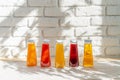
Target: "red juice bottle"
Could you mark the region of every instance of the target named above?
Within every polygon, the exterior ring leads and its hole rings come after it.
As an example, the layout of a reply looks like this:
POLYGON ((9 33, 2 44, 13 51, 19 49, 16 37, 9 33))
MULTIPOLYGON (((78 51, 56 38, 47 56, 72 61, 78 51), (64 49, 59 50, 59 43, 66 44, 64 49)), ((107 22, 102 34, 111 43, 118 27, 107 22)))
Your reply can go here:
POLYGON ((41 60, 41 67, 50 67, 51 65, 50 53, 49 44, 49 40, 44 40, 44 44, 43 42, 42 47, 41 60))
POLYGON ((71 40, 70 47, 70 52, 69 65, 71 67, 78 67, 79 65, 78 50, 77 43, 77 41, 75 40, 71 40))

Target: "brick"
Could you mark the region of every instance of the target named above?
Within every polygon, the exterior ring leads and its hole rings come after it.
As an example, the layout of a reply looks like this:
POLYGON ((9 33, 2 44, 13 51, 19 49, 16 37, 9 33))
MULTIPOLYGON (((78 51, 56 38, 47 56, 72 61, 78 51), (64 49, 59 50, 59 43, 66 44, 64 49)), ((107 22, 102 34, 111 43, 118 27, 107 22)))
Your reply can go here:
POLYGON ((120 19, 120 17, 118 16, 108 16, 104 17, 92 17, 91 24, 92 25, 120 25, 120 21, 119 23, 120 19))
POLYGON ((7 27, 12 26, 27 26, 27 18, 18 18, 6 17, 0 17, 0 26, 9 26, 7 27))
POLYGON ((108 27, 108 35, 117 36, 119 36, 120 34, 120 27, 118 26, 114 27, 108 27))
POLYGON ((9 27, 13 25, 11 24, 12 22, 12 18, 10 17, 0 17, 0 26, 5 26, 9 27))
POLYGON ((27 21, 28 23, 27 19, 28 18, 12 18, 12 26, 27 26, 27 21))
POLYGON ((28 5, 31 6, 57 6, 57 0, 28 0, 28 5))
POLYGON ((56 7, 52 8, 45 8, 45 16, 64 16, 64 13, 61 12, 60 8, 54 8, 56 7))
POLYGON ((103 56, 104 57, 105 56, 104 52, 105 54, 105 47, 94 47, 93 45, 92 49, 93 51, 93 55, 96 56, 103 56))
MULTIPOLYGON (((96 5, 106 5, 106 0, 91 0, 91 4, 96 5)), ((109 1, 110 1, 111 0, 109 0, 109 1)))
POLYGON ((21 37, 8 37, 4 38, 0 38, 0 46, 6 46, 4 47, 10 46, 8 47, 12 46, 14 47, 17 46, 21 46, 25 47, 25 38, 21 37))
POLYGON ((12 16, 13 12, 13 7, 0 7, 0 12, 1 10, 0 16, 3 16, 1 17, 6 16, 12 16))
POLYGON ((60 8, 52 7, 50 8, 45 8, 45 16, 54 16, 58 17, 59 16, 63 16, 74 15, 74 9, 76 8, 72 8, 72 9, 68 7, 62 7, 60 8))
POLYGON ((120 15, 120 11, 118 6, 108 6, 107 9, 107 15, 120 15))
POLYGON ((104 27, 82 27, 80 28, 76 28, 76 36, 93 36, 106 35, 106 28, 104 27))
POLYGON ((107 48, 106 49, 106 56, 120 56, 120 47, 109 47, 107 48))
POLYGON ((105 46, 119 46, 119 39, 114 37, 103 37, 102 41, 102 45, 105 46))
POLYGON ((36 18, 32 17, 34 18, 29 18, 29 27, 36 27, 34 26, 41 27, 58 27, 58 19, 56 18, 36 18))
POLYGON ((54 28, 50 28, 52 29, 47 29, 43 31, 45 37, 54 37, 67 36, 74 36, 74 30, 72 29, 66 29, 54 28))
POLYGON ((92 41, 92 45, 95 47, 104 47, 103 44, 103 42, 102 42, 104 38, 102 37, 97 37, 99 36, 95 37, 90 37, 90 38, 92 41))
POLYGON ((0 28, 0 37, 7 37, 11 36, 11 28, 0 28))
POLYGON ((90 0, 86 1, 87 0, 59 0, 59 5, 62 6, 78 6, 89 5, 91 3, 90 0))
POLYGON ((90 18, 88 17, 67 17, 69 18, 61 19, 60 21, 60 25, 63 26, 73 26, 71 27, 76 26, 89 26, 90 24, 90 18))
POLYGON ((24 16, 22 17, 27 16, 43 16, 43 8, 39 8, 38 6, 38 8, 24 7, 20 8, 22 7, 16 7, 14 11, 14 16, 24 16))
POLYGON ((14 27, 16 28, 12 29, 12 33, 14 37, 38 37, 42 36, 42 32, 40 28, 28 28, 27 26, 25 27, 14 27))
POLYGON ((97 6, 87 6, 85 7, 77 7, 76 10, 76 16, 92 16, 101 15, 105 15, 105 7, 97 6))
POLYGON ((12 29, 12 32, 13 36, 18 37, 23 37, 27 36, 27 34, 30 29, 26 27, 16 27, 12 29))
POLYGON ((27 4, 27 0, 0 0, 0 6, 26 6, 27 4))
POLYGON ((42 30, 39 28, 32 28, 30 29, 31 37, 42 37, 42 30))
POLYGON ((120 5, 120 1, 118 0, 106 0, 106 4, 109 5, 120 5))

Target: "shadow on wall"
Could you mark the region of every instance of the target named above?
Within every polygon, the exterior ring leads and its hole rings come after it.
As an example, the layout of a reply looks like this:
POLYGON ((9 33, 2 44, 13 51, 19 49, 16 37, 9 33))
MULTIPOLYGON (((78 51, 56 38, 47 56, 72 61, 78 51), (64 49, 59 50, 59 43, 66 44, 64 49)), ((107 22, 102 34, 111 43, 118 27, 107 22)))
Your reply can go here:
MULTIPOLYGON (((0 41, 1 47, 0 51, 1 53, 1 57, 25 57, 27 52, 26 50, 27 46, 27 40, 30 38, 34 38, 37 46, 37 52, 39 57, 40 55, 40 49, 42 42, 44 38, 50 39, 51 49, 52 56, 54 56, 55 46, 55 40, 60 39, 64 39, 65 49, 65 55, 68 56, 69 54, 69 45, 70 39, 74 38, 78 40, 79 46, 79 51, 81 56, 83 54, 83 50, 84 40, 89 38, 93 40, 93 47, 94 55, 103 56, 105 56, 112 51, 116 50, 116 45, 119 46, 119 38, 120 36, 116 37, 117 36, 109 35, 110 33, 106 31, 112 30, 112 22, 116 22, 114 24, 114 25, 118 25, 117 17, 115 18, 116 20, 114 21, 112 20, 112 15, 109 19, 109 15, 104 11, 108 8, 106 2, 103 1, 105 0, 101 0, 101 2, 93 0, 74 0, 76 1, 70 0, 72 1, 66 0, 59 0, 59 2, 56 0, 43 0, 45 1, 39 0, 28 0, 28 2, 25 2, 21 5, 19 5, 15 7, 11 7, 12 11, 5 15, 1 14, 0 21, 0 29, 1 36, 0 41), (110 28, 107 26, 111 26, 111 27, 110 28)), ((118 47, 117 48, 118 51, 118 47)))
MULTIPOLYGON (((8 13, 6 14, 1 14, 2 17, 0 17, 1 35, 0 41, 1 45, 0 53, 1 51, 1 57, 17 57, 21 56, 23 57, 25 56, 27 52, 26 51, 26 43, 29 38, 34 37, 34 38, 37 43, 38 48, 40 46, 43 39, 46 38, 50 39, 51 41, 51 46, 54 50, 54 43, 56 39, 65 39, 65 37, 74 37, 74 31, 72 28, 70 31, 71 26, 70 21, 71 19, 66 22, 65 25, 67 24, 67 27, 62 27, 60 23, 61 21, 64 22, 64 18, 67 16, 68 17, 75 17, 74 15, 75 7, 61 8, 60 9, 58 5, 55 4, 57 3, 56 1, 48 0, 48 2, 46 1, 41 1, 39 2, 44 3, 40 5, 36 3, 38 2, 36 1, 28 0, 32 2, 29 3, 29 1, 27 5, 25 1, 22 5, 18 5, 17 7, 5 7, 5 13, 6 13, 7 10, 10 9, 8 13), (49 8, 50 4, 53 4, 54 7, 54 5, 57 7, 51 8, 49 8), (32 5, 31 7, 28 7, 29 4, 30 5, 32 5), (57 13, 57 14, 54 12, 51 11, 56 11, 57 13), (30 32, 30 35, 27 34, 30 32), (61 11, 62 9, 63 11, 63 12, 61 11), (49 4, 48 6, 46 5, 49 4), (38 6, 40 7, 35 7, 38 6), (31 4, 33 3, 33 5, 31 4), (34 5, 35 4, 37 5, 34 5), (46 6, 48 7, 45 7, 46 6)), ((15 5, 18 3, 14 4, 15 5)), ((2 12, 2 9, 1 10, 2 12)))

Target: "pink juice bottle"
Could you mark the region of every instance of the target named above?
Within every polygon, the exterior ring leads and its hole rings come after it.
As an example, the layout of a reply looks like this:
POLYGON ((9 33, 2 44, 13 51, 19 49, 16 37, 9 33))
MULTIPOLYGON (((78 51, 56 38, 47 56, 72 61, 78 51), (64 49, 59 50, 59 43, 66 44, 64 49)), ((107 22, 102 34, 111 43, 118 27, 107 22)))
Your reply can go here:
POLYGON ((44 44, 43 42, 42 47, 41 60, 41 67, 50 67, 51 65, 50 53, 49 44, 49 40, 44 40, 44 44))
POLYGON ((70 47, 70 52, 69 65, 71 67, 78 67, 79 65, 79 61, 78 52, 77 41, 75 40, 71 40, 70 47))

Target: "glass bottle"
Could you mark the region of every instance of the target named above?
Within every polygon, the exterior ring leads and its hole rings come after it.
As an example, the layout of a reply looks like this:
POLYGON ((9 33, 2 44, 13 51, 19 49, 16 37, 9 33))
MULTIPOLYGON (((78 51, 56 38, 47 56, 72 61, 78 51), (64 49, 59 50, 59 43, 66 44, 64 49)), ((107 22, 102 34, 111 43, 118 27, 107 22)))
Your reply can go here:
POLYGON ((55 67, 58 68, 64 68, 65 64, 64 54, 64 50, 63 41, 61 40, 57 40, 56 46, 56 50, 55 61, 55 67))
POLYGON ((35 42, 32 40, 28 40, 28 48, 27 52, 28 50, 27 55, 27 66, 36 66, 37 64, 37 60, 36 51, 35 42))
POLYGON ((71 67, 78 67, 79 65, 79 61, 78 52, 77 41, 75 40, 71 40, 70 47, 70 52, 69 65, 71 67))
POLYGON ((93 41, 89 40, 85 40, 84 45, 84 51, 83 64, 84 67, 93 67, 93 60, 92 47, 92 43, 91 42, 93 41))
POLYGON ((45 39, 42 45, 42 49, 41 58, 41 67, 50 67, 51 65, 50 52, 49 44, 49 40, 45 39))

